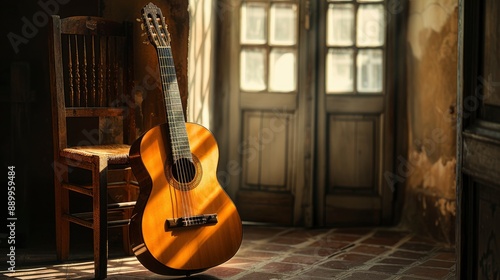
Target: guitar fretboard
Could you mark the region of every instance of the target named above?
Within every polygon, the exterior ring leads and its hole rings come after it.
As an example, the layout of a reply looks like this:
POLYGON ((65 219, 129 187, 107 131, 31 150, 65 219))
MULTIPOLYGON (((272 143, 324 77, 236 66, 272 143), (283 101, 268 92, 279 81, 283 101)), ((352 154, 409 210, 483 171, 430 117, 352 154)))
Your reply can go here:
POLYGON ((183 110, 173 58, 170 45, 167 47, 159 47, 157 48, 162 85, 165 102, 168 126, 169 124, 170 140, 174 162, 181 158, 192 158, 186 129, 183 110))

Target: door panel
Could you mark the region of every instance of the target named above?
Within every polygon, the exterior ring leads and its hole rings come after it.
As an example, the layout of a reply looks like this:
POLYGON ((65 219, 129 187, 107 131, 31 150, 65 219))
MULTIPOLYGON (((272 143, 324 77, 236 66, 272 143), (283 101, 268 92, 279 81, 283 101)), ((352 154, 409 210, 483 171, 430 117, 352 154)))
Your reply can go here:
POLYGON ((354 188, 359 191, 368 190, 368 192, 373 192, 373 186, 375 185, 374 176, 376 173, 375 167, 376 141, 375 136, 377 132, 375 119, 368 119, 358 116, 330 116, 330 125, 329 129, 330 135, 329 148, 330 146, 329 159, 329 193, 354 188))
POLYGON ((265 112, 255 112, 252 111, 243 113, 243 140, 242 151, 243 180, 244 184, 241 188, 248 189, 263 189, 275 191, 290 191, 289 175, 290 171, 288 165, 292 162, 291 155, 293 155, 293 139, 294 137, 293 124, 290 120, 291 114, 276 115, 275 113, 265 112))

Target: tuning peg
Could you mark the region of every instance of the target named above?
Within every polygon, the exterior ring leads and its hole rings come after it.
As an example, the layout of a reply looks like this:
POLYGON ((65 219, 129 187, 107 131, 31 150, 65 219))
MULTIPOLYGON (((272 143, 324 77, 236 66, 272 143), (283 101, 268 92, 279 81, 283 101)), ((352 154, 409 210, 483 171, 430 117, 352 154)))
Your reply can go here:
POLYGON ((150 43, 150 41, 149 40, 145 40, 141 42, 144 44, 147 45, 151 44, 150 43))
POLYGON ((136 18, 137 23, 138 22, 142 22, 143 21, 139 18, 136 18))
POLYGON ((142 31, 143 30, 145 29, 144 24, 145 23, 141 23, 140 27, 142 31))

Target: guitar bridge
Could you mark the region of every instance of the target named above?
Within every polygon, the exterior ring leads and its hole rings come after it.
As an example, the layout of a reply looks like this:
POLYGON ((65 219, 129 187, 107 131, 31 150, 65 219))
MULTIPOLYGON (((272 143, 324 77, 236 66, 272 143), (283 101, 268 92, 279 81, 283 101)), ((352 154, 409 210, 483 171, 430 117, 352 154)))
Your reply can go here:
POLYGON ((217 218, 217 214, 201 214, 203 215, 198 215, 186 217, 175 218, 167 219, 166 222, 166 230, 177 228, 188 227, 198 226, 211 225, 215 224, 218 222, 217 218))

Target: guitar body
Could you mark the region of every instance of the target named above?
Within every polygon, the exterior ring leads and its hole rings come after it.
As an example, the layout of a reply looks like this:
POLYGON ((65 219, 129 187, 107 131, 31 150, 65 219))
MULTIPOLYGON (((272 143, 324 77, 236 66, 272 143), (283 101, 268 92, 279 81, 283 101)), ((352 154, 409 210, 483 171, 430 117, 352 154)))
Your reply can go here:
POLYGON ((132 145, 130 152, 130 160, 133 171, 140 185, 140 192, 130 224, 130 237, 133 250, 139 261, 152 272, 167 275, 187 275, 205 270, 229 260, 239 249, 242 239, 242 224, 235 206, 218 182, 216 175, 219 154, 216 141, 210 131, 199 125, 186 122, 186 127, 195 175, 186 182, 175 178, 168 124, 161 124, 149 130, 132 145), (216 216, 216 221, 198 225, 183 226, 174 222, 181 217, 197 217, 208 214, 216 216))

